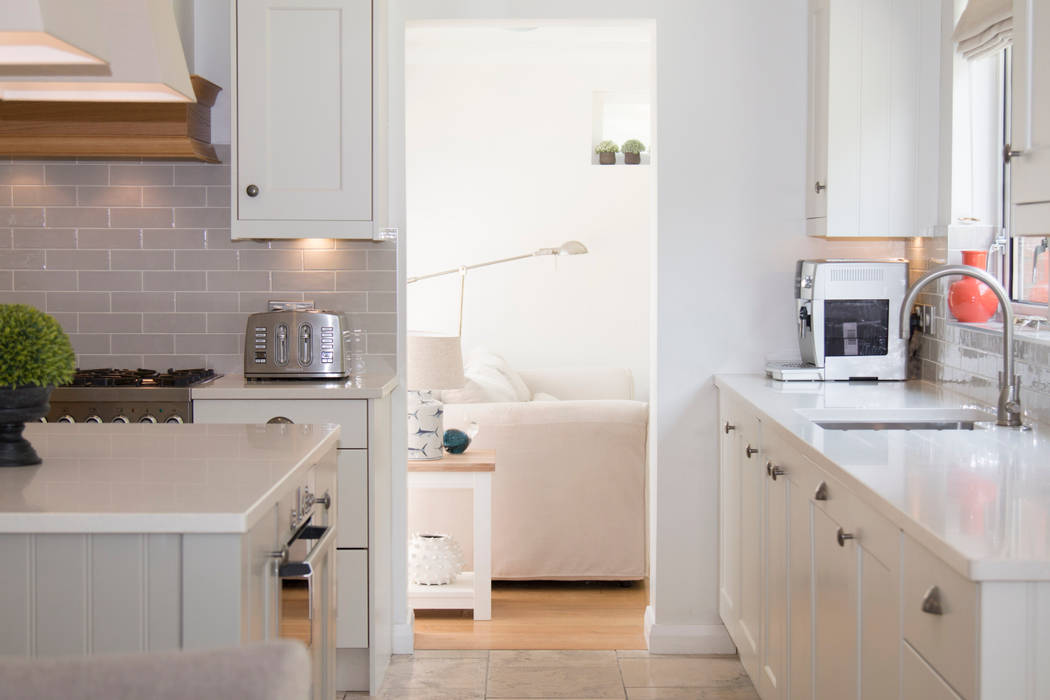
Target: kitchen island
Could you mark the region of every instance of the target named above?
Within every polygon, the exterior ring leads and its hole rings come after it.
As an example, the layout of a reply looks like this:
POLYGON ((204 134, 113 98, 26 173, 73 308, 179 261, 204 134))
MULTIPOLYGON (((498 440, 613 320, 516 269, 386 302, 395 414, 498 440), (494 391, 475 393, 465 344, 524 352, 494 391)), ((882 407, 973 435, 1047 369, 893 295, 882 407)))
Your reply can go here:
MULTIPOLYGON (((0 654, 39 656, 221 647, 277 637, 281 613, 277 565, 291 556, 287 550, 309 519, 313 534, 336 526, 336 448, 341 428, 334 425, 247 425, 31 424, 24 432, 44 461, 38 466, 0 469, 0 631, 0 654)), ((313 535, 320 550, 322 541, 331 541, 331 554, 315 558, 313 585, 322 591, 312 597, 322 609, 331 607, 334 590, 334 536, 313 535)), ((315 690, 332 690, 334 666, 329 657, 315 675, 315 690)), ((334 650, 334 625, 321 619, 326 646, 314 635, 313 655, 323 647, 334 650)))
POLYGON ((1050 428, 1035 423, 1025 430, 995 426, 995 412, 939 385, 923 382, 780 382, 756 375, 718 375, 721 451, 721 537, 720 612, 761 697, 813 693, 816 698, 1050 698, 1050 674, 1045 673, 1050 641, 1050 428))

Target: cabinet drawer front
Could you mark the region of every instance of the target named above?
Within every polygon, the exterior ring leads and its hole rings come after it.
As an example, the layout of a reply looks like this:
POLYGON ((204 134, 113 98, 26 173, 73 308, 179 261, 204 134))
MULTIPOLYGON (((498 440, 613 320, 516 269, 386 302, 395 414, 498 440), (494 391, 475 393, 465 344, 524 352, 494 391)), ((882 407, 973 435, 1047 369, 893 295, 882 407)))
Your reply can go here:
POLYGON ((974 698, 976 687, 978 616, 977 584, 965 579, 908 536, 902 534, 902 585, 901 598, 904 637, 963 697, 974 698), (923 611, 923 602, 933 587, 936 587, 942 610, 942 615, 923 611))
POLYGON ((896 571, 899 558, 899 529, 889 521, 879 515, 875 511, 846 489, 842 482, 817 467, 811 481, 812 486, 809 490, 812 497, 823 482, 825 500, 815 500, 815 504, 840 524, 847 533, 852 534, 863 547, 891 570, 896 571))
POLYGON ((901 700, 963 700, 952 689, 915 651, 908 643, 902 641, 901 648, 901 700))
POLYGON ((367 448, 367 400, 264 400, 260 401, 244 400, 206 400, 193 401, 194 423, 266 423, 273 419, 286 419, 298 424, 315 424, 334 423, 342 426, 339 448, 367 448))
POLYGON ((369 629, 368 610, 368 552, 364 550, 348 550, 338 549, 336 553, 337 581, 337 615, 336 646, 340 648, 364 648, 368 646, 369 629))
POLYGON ((368 548, 368 501, 367 450, 356 449, 348 450, 338 450, 338 497, 339 515, 337 533, 337 548, 368 548))

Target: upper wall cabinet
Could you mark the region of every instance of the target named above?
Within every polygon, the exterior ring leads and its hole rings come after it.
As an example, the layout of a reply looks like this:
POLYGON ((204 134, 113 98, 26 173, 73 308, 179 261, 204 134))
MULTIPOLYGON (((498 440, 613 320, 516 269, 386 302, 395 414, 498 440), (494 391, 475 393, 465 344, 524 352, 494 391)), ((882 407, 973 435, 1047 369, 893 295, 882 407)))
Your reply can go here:
POLYGON ((947 220, 950 114, 950 61, 945 55, 950 27, 950 3, 937 0, 809 0, 807 206, 807 230, 810 235, 836 237, 897 237, 935 235, 947 220), (948 72, 949 80, 942 80, 942 65, 948 72))
POLYGON ((231 231, 233 238, 293 238, 314 237, 371 238, 373 230, 372 13, 371 0, 235 0, 233 22, 233 84, 232 187, 234 192, 231 231))
POLYGON ((1045 234, 1050 232, 1050 4, 1037 0, 1014 0, 1013 20, 1014 26, 1012 58, 1012 113, 1010 157, 1011 168, 1012 228, 1014 234, 1045 234))

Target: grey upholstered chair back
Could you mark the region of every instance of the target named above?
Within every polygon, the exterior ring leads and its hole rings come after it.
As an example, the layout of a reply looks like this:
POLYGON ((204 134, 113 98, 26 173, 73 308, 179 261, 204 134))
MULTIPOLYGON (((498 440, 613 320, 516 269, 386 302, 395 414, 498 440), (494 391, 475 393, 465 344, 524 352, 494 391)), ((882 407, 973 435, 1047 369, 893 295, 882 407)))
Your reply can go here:
POLYGON ((212 651, 161 652, 53 658, 0 657, 0 700, 308 700, 310 696, 310 660, 305 647, 298 642, 280 641, 212 651))

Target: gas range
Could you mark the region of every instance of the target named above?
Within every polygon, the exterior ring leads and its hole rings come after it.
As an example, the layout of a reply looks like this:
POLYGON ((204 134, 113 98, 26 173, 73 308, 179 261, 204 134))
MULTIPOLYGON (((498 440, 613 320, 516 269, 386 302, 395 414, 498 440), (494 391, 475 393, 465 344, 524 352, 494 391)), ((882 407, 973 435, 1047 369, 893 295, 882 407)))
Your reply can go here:
POLYGON ((205 384, 222 376, 209 369, 168 370, 164 372, 142 369, 95 369, 77 371, 71 385, 56 387, 51 396, 51 409, 44 422, 133 423, 177 423, 192 422, 191 388, 205 384))

